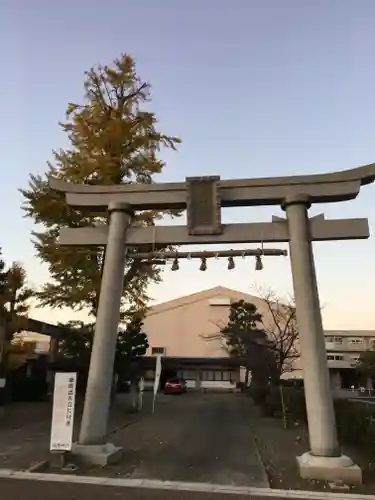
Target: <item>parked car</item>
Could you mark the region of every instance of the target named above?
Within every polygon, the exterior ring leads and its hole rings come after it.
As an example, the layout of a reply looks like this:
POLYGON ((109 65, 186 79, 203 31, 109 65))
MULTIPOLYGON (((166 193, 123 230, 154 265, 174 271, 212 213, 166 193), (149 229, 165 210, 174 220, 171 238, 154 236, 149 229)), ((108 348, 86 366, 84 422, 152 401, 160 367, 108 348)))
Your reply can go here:
POLYGON ((184 379, 176 377, 173 378, 169 379, 168 379, 165 384, 164 389, 164 394, 181 394, 187 391, 186 381, 184 379))

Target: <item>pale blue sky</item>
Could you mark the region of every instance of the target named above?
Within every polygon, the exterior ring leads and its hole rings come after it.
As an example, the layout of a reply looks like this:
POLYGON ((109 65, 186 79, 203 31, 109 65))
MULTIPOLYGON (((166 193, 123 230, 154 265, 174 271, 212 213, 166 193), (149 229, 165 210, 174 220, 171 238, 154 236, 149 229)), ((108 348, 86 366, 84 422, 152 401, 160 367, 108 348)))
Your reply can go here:
MULTIPOLYGON (((123 52, 133 54, 139 74, 153 84, 153 106, 164 132, 181 136, 183 143, 178 153, 165 155, 168 166, 161 178, 171 181, 194 175, 217 174, 223 178, 269 176, 320 172, 345 169, 375 161, 375 30, 375 0, 198 0, 182 1, 160 0, 54 1, 2 0, 0 7, 0 50, 3 74, 0 84, 1 127, 0 162, 3 177, 0 186, 0 242, 7 260, 23 260, 33 282, 40 285, 48 276, 47 269, 35 257, 30 240, 31 222, 22 218, 18 188, 25 185, 29 172, 42 173, 53 148, 65 147, 66 139, 57 126, 69 101, 82 101, 83 72, 92 65, 109 63, 123 52)), ((316 244, 315 251, 325 325, 329 328, 374 328, 375 237, 368 241, 316 244)), ((179 273, 165 272, 164 283, 151 289, 154 299, 160 301, 220 284, 251 293, 254 286, 272 286, 281 294, 292 291, 288 258, 266 260, 264 272, 254 273, 254 262, 241 260, 234 271, 228 272, 224 261, 210 262, 207 273, 196 271, 198 262, 183 262, 179 273)), ((368 217, 373 230, 375 225, 375 186, 366 186, 356 201, 324 207, 326 217, 368 217)), ((273 213, 281 215, 279 208, 227 209, 222 215, 226 221, 239 222, 269 220, 273 213)), ((56 312, 37 310, 33 316, 46 320, 71 319, 70 311, 56 312)), ((322 207, 315 207, 312 213, 318 213, 322 207)))

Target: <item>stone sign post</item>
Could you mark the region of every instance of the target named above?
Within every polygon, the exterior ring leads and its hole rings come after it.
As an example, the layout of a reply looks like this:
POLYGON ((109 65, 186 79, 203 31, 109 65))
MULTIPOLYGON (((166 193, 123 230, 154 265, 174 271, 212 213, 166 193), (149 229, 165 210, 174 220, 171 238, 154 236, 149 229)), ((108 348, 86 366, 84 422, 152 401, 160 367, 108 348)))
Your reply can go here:
POLYGON ((312 241, 363 239, 369 238, 368 219, 351 219, 325 220, 324 215, 308 218, 308 208, 315 203, 343 202, 358 197, 361 186, 375 181, 375 163, 350 170, 325 174, 274 178, 222 180, 216 177, 186 179, 186 182, 144 185, 98 186, 71 184, 51 177, 50 186, 54 189, 65 193, 67 204, 81 210, 110 211, 111 215, 109 227, 65 228, 60 231, 60 244, 84 246, 107 245, 99 308, 80 438, 76 453, 90 463, 104 464, 118 457, 121 451, 106 442, 110 384, 118 324, 125 256, 125 245, 136 247, 153 244, 162 247, 168 245, 289 242, 297 318, 299 330, 311 451, 298 458, 301 477, 313 479, 334 480, 357 483, 362 481, 360 468, 348 457, 341 455, 338 443, 317 284, 313 256, 312 241), (285 210, 286 220, 275 216, 271 222, 243 224, 221 224, 220 208, 224 207, 278 205, 285 210), (133 227, 130 223, 131 210, 156 210, 188 208, 188 226, 133 227))

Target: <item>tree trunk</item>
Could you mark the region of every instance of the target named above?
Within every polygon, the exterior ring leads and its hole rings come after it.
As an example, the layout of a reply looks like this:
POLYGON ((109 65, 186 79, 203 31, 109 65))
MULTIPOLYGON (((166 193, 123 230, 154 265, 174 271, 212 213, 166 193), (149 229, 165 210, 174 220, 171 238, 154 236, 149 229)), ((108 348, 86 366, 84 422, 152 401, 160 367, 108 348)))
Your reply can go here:
POLYGON ((250 371, 248 367, 246 367, 245 376, 244 387, 245 391, 248 389, 249 385, 250 371))
POLYGON ((9 352, 7 349, 7 345, 6 341, 2 338, 1 345, 0 370, 0 408, 5 406, 9 401, 8 386, 7 382, 8 376, 8 362, 9 352))
POLYGON ((0 319, 0 365, 4 364, 3 363, 3 360, 5 356, 6 350, 6 337, 7 339, 6 330, 6 322, 1 317, 0 319))
POLYGON ((118 375, 115 371, 114 373, 112 382, 110 398, 111 404, 115 402, 116 400, 117 391, 118 375))
POLYGON ((131 383, 130 388, 132 411, 137 411, 138 409, 138 384, 136 380, 132 380, 131 383))

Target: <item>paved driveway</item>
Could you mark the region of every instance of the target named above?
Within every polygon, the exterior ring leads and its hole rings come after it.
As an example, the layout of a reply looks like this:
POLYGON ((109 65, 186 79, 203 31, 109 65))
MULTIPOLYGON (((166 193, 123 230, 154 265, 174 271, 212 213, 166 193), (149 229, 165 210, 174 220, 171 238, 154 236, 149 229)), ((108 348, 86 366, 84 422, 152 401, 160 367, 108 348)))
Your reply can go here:
MULTIPOLYGON (((117 434, 114 442, 123 446, 125 451, 122 465, 111 468, 111 475, 126 477, 148 479, 157 479, 165 481, 204 482, 242 486, 267 487, 268 483, 264 469, 260 461, 247 417, 249 401, 241 395, 228 393, 222 394, 189 392, 180 396, 172 396, 158 395, 155 409, 155 413, 117 434)), ((145 405, 145 412, 149 411, 149 405, 145 405)), ((98 474, 97 470, 91 474, 98 474)))

